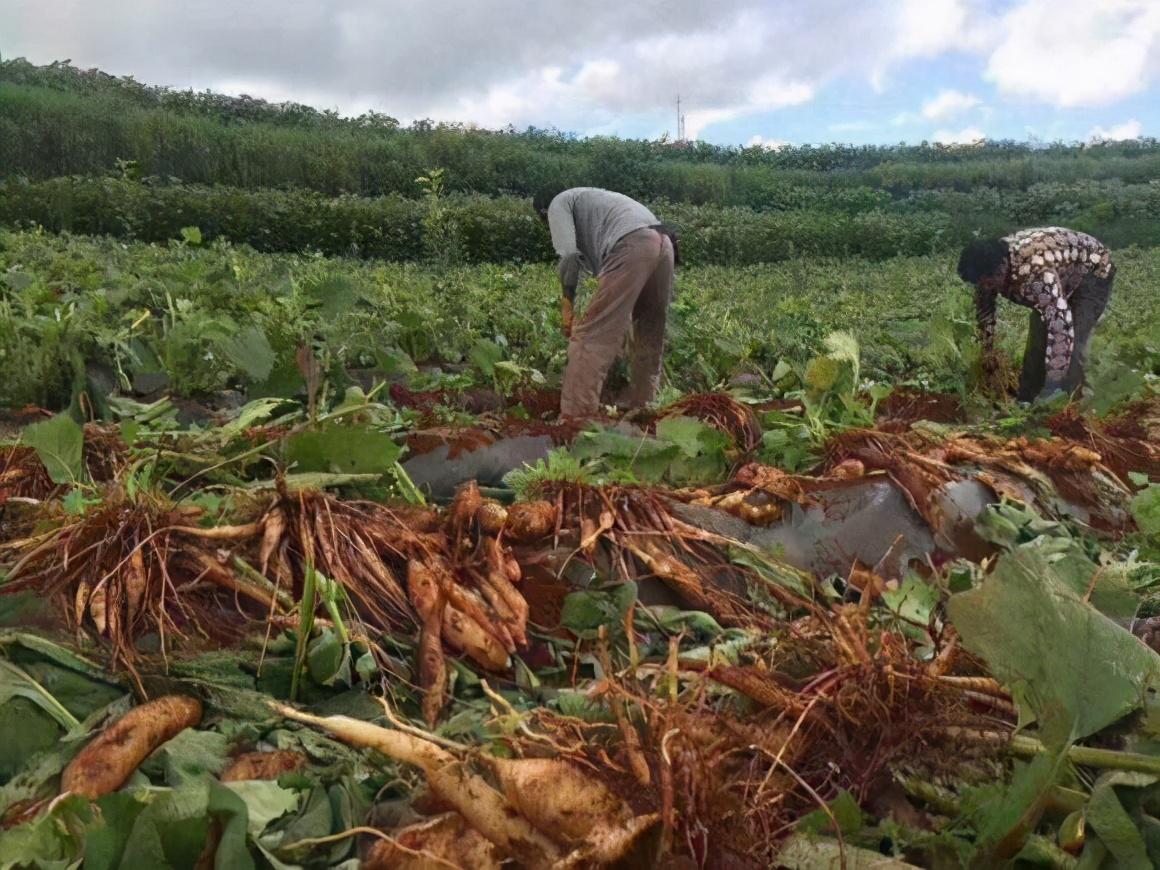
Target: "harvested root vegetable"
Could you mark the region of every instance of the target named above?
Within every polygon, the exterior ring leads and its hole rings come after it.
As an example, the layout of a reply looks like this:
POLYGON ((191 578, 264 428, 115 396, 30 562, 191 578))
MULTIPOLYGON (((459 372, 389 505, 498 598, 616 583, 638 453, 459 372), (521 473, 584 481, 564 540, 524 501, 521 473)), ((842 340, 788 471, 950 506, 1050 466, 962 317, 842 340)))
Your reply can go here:
POLYGON ((237 757, 221 776, 221 782, 265 780, 274 780, 283 774, 299 770, 307 764, 307 757, 301 753, 287 750, 247 753, 237 757))
POLYGON ((496 535, 502 530, 507 520, 508 513, 506 509, 496 501, 486 500, 477 509, 475 517, 481 531, 488 535, 496 535))
POLYGON ((661 814, 653 813, 632 818, 622 825, 602 825, 593 829, 583 845, 555 864, 553 870, 612 866, 621 867, 641 867, 656 866, 661 853, 662 841, 661 814))
POLYGON ((448 605, 443 614, 443 636, 451 646, 462 651, 479 664, 492 670, 503 670, 510 665, 510 656, 498 639, 478 622, 458 608, 448 605))
POLYGON ((517 812, 504 796, 448 751, 434 743, 404 732, 384 728, 345 716, 320 717, 301 712, 289 706, 275 703, 272 707, 286 718, 325 730, 349 745, 378 751, 397 761, 415 765, 423 770, 433 794, 446 801, 462 815, 467 824, 500 849, 504 855, 531 867, 548 866, 560 856, 558 847, 517 812))
POLYGON ((536 758, 514 759, 491 758, 490 763, 508 800, 538 829, 547 832, 558 841, 574 847, 599 827, 621 825, 631 820, 632 814, 627 805, 601 782, 569 762, 559 759, 536 758))
POLYGON ((421 706, 425 720, 429 726, 434 726, 447 699, 447 670, 442 648, 442 623, 446 601, 440 595, 437 604, 424 616, 420 634, 418 653, 419 665, 418 669, 419 683, 424 692, 421 706))
POLYGON ((80 795, 92 799, 115 791, 125 783, 141 763, 158 747, 185 729, 196 726, 202 717, 202 703, 196 699, 184 696, 165 696, 135 707, 107 728, 74 758, 62 775, 62 791, 80 795))
POLYGON ((508 536, 521 543, 532 543, 545 537, 554 531, 557 517, 555 506, 546 500, 516 503, 508 509, 508 520, 506 531, 508 536))
POLYGON ((366 870, 425 870, 429 868, 453 866, 478 870, 498 870, 502 865, 502 858, 495 845, 467 824, 462 815, 457 812, 449 812, 408 826, 393 833, 391 840, 380 840, 371 847, 361 865, 366 870))
POLYGON ((478 486, 475 480, 470 480, 459 488, 453 500, 448 508, 448 516, 449 526, 453 535, 462 536, 471 526, 484 502, 478 486))
POLYGON ((526 600, 503 573, 492 571, 481 585, 481 590, 487 601, 504 622, 516 644, 521 647, 527 645, 526 628, 529 616, 529 607, 526 600))
POLYGON ((509 652, 491 630, 480 603, 472 599, 466 590, 456 587, 446 575, 445 567, 434 563, 438 570, 417 560, 408 562, 407 575, 408 597, 426 625, 428 617, 437 609, 442 610, 441 637, 452 649, 465 653, 482 666, 495 670, 506 668, 509 663, 509 652), (446 595, 446 604, 439 603, 446 595))

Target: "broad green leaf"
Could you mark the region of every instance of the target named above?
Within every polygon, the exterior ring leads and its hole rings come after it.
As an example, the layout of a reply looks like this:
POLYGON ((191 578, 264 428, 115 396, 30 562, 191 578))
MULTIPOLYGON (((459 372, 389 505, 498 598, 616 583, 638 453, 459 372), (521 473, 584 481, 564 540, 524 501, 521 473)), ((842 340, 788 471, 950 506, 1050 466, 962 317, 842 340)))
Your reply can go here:
POLYGON ((138 816, 126 844, 121 867, 132 867, 192 866, 202 852, 210 830, 209 795, 211 779, 186 782, 178 788, 156 794, 146 808, 138 816))
POLYGON ((691 458, 725 450, 729 444, 729 437, 710 425, 692 417, 678 416, 659 420, 656 426, 657 439, 677 444, 685 456, 691 458))
POLYGON ((199 779, 206 774, 218 775, 228 766, 229 743, 223 734, 213 731, 186 729, 158 748, 148 762, 150 766, 160 766, 164 772, 165 780, 170 786, 177 787, 188 781, 199 779))
POLYGON ((13 698, 20 697, 30 701, 54 719, 64 731, 69 731, 80 725, 79 721, 46 689, 21 667, 5 659, 0 659, 0 707, 13 698))
POLYGON ((215 867, 243 870, 253 870, 255 865, 248 848, 248 834, 251 829, 249 818, 249 805, 232 789, 221 783, 214 781, 209 784, 207 811, 220 825, 220 838, 214 855, 215 867))
POLYGON ((1145 534, 1160 536, 1160 484, 1152 484, 1134 496, 1130 504, 1131 513, 1141 531, 1145 534))
POLYGON ((845 836, 854 834, 861 830, 863 822, 861 809, 853 796, 847 791, 843 789, 834 800, 827 805, 828 813, 820 809, 809 813, 800 820, 796 828, 799 832, 821 833, 832 831, 836 822, 839 831, 845 836))
POLYGON ((895 614, 902 619, 920 626, 929 625, 931 615, 939 600, 938 589, 913 575, 908 575, 898 589, 885 589, 882 593, 883 603, 895 614))
POLYGON ((316 307, 324 319, 332 320, 352 308, 361 297, 358 287, 351 278, 340 274, 332 274, 306 282, 302 288, 305 295, 316 307))
POLYGON ((389 434, 362 428, 331 425, 318 431, 309 431, 297 433, 288 439, 286 447, 287 459, 296 464, 296 471, 348 474, 390 474, 402 451, 389 434))
POLYGON ((234 793, 244 802, 248 812, 248 829, 251 836, 256 837, 264 831, 269 824, 287 813, 297 810, 301 796, 295 791, 279 786, 276 781, 255 781, 226 782, 224 786, 234 793))
POLYGON ((579 637, 594 637, 601 626, 606 626, 612 636, 621 632, 625 615, 637 596, 637 585, 631 581, 627 581, 607 590, 585 590, 571 593, 565 598, 561 612, 561 624, 579 637))
POLYGON ((1147 690, 1160 682, 1160 656, 1089 604, 1060 575, 1059 569, 1041 549, 1030 544, 999 558, 995 569, 980 588, 954 595, 948 603, 948 612, 967 649, 983 658, 997 678, 1012 687, 1022 686, 1040 723, 1052 718, 1070 729, 1075 739, 1081 739, 1113 723, 1140 706, 1147 690))
POLYGON ((35 450, 54 482, 60 484, 76 482, 81 478, 83 471, 83 451, 84 437, 83 428, 65 411, 49 419, 26 427, 22 432, 21 439, 23 443, 35 450))
POLYGON ((199 228, 195 226, 182 227, 180 231, 181 239, 187 244, 194 246, 200 246, 203 242, 203 235, 199 228))
POLYGON ((85 831, 85 870, 116 870, 120 867, 123 855, 137 818, 147 805, 137 795, 122 791, 109 794, 98 799, 97 804, 100 811, 94 825, 85 831))
POLYGON ((503 349, 493 341, 482 339, 475 344, 468 353, 468 359, 474 367, 478 369, 483 375, 490 378, 494 376, 496 364, 503 359, 503 349))
POLYGON ((308 648, 306 658, 311 678, 320 685, 331 686, 340 681, 350 685, 350 662, 348 650, 337 633, 327 628, 322 631, 318 637, 312 640, 308 648))
POLYGON ((1086 820, 1116 861, 1115 867, 1127 870, 1149 870, 1152 866, 1143 836, 1131 817, 1120 802, 1112 781, 1105 779, 1098 782, 1093 790, 1085 812, 1086 820))
POLYGON ((264 331, 257 325, 250 325, 233 335, 227 337, 218 342, 218 349, 226 359, 246 376, 251 383, 262 382, 269 378, 276 361, 276 355, 268 340, 264 331))

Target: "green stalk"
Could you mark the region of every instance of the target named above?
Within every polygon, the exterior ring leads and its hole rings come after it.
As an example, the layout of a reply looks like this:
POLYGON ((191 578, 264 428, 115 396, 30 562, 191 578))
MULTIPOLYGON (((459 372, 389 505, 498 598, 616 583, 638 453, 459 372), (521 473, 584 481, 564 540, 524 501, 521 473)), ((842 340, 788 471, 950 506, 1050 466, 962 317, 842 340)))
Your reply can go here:
POLYGON ((260 572, 240 557, 234 555, 233 563, 238 570, 242 572, 247 582, 272 598, 282 607, 289 611, 294 605, 293 599, 284 591, 279 589, 267 578, 260 572))
MULTIPOLYGON (((1123 752, 1084 746, 1071 746, 1067 752, 1068 760, 1077 765, 1102 769, 1138 772, 1160 775, 1160 756, 1123 752)), ((1047 752, 1047 747, 1035 738, 1024 735, 1015 735, 1010 740, 1009 747, 1013 753, 1022 757, 1030 757, 1047 752)))
POLYGON ((316 574, 312 563, 308 562, 306 566, 302 597, 299 603, 299 618, 296 643, 295 658, 290 695, 292 701, 297 699, 298 688, 300 676, 306 665, 307 649, 313 627, 316 602, 316 574))

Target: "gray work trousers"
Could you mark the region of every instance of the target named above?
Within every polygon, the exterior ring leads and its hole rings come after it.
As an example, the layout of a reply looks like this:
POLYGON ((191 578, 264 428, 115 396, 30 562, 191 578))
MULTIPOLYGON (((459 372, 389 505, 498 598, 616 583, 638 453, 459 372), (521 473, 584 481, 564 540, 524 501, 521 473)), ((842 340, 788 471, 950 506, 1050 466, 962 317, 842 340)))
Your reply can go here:
POLYGON ((643 407, 655 397, 659 389, 667 312, 671 297, 674 271, 674 254, 670 238, 656 230, 644 228, 625 235, 608 254, 598 277, 598 287, 583 316, 572 331, 562 389, 561 414, 572 417, 591 416, 599 410, 601 391, 609 370, 623 346, 630 327, 633 332, 633 347, 630 360, 630 382, 627 400, 630 407, 643 407))

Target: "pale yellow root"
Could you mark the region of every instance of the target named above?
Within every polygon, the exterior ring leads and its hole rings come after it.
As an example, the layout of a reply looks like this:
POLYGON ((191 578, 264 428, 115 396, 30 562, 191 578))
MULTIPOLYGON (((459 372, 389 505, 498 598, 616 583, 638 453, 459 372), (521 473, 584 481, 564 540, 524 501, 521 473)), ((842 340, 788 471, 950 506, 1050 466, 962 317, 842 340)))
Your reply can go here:
POLYGON ((559 848, 527 820, 495 789, 449 752, 433 743, 400 731, 383 728, 370 723, 344 716, 321 717, 305 713, 283 704, 271 702, 273 709, 286 718, 325 730, 351 745, 376 750, 395 760, 421 767, 433 793, 453 806, 467 821, 469 825, 513 858, 530 867, 546 867, 559 858, 559 848))

